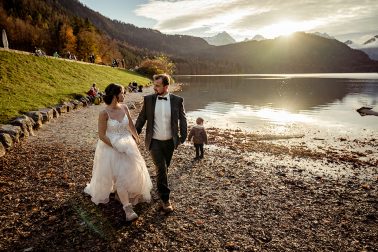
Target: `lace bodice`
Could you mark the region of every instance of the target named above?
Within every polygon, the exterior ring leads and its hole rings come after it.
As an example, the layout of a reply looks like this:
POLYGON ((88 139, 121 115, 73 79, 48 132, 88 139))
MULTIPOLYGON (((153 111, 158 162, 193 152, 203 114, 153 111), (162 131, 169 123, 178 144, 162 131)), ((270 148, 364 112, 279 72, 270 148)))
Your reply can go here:
POLYGON ((129 127, 129 121, 127 116, 125 115, 123 119, 120 122, 109 117, 108 116, 107 125, 107 129, 106 131, 107 135, 128 135, 130 134, 129 127))

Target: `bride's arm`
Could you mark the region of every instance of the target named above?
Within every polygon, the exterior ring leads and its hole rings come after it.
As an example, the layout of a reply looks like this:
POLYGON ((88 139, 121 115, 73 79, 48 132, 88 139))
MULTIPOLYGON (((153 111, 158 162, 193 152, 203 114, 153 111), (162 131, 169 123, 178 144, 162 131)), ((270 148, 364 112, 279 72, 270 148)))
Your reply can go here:
POLYGON ((132 134, 137 144, 139 144, 140 140, 139 139, 139 135, 138 135, 134 124, 131 117, 127 106, 125 105, 123 105, 125 110, 128 117, 129 123, 129 127, 132 134))
POLYGON ((106 112, 105 111, 101 111, 99 115, 98 122, 98 131, 99 139, 103 141, 103 142, 111 147, 113 147, 109 139, 106 135, 107 123, 108 116, 106 112))

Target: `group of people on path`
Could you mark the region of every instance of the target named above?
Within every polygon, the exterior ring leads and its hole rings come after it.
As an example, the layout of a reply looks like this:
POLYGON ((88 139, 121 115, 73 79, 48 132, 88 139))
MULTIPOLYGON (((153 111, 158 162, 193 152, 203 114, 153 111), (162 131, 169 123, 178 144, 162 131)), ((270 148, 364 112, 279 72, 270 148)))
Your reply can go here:
MULTIPOLYGON (((152 188, 151 180, 144 160, 138 148, 140 140, 139 135, 146 124, 145 141, 145 147, 149 152, 155 166, 157 174, 157 189, 161 202, 161 210, 166 213, 174 211, 170 196, 171 191, 168 180, 168 171, 172 158, 174 150, 187 139, 187 121, 184 106, 184 101, 182 97, 169 93, 169 86, 172 78, 166 74, 154 75, 154 94, 144 96, 143 106, 134 126, 128 107, 122 103, 125 98, 125 90, 123 86, 113 83, 107 86, 103 99, 107 106, 99 115, 98 122, 98 134, 99 138, 95 152, 91 182, 85 187, 84 191, 91 196, 91 200, 96 204, 109 202, 110 193, 115 193, 115 198, 121 202, 126 215, 126 221, 136 220, 139 216, 133 211, 133 206, 141 202, 150 202, 151 198, 150 192, 152 188)), ((193 139, 196 151, 196 160, 204 158, 203 143, 207 144, 207 137, 202 118, 197 118, 197 126, 192 128, 189 134, 189 140, 193 139)))

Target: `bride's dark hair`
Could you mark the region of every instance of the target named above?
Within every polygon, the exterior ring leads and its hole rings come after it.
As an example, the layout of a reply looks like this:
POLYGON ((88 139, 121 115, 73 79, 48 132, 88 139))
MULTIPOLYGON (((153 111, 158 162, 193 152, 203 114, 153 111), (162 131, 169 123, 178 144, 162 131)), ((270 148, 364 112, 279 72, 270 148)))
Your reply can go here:
POLYGON ((111 104, 112 101, 114 96, 118 96, 122 91, 122 86, 118 84, 112 83, 105 88, 105 95, 103 97, 104 101, 107 105, 111 104))

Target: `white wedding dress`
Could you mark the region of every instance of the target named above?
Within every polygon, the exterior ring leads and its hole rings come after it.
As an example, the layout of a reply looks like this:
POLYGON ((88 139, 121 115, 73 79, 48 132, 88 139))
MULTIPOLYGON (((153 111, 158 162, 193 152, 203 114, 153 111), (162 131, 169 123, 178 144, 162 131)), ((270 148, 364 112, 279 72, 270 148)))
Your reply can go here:
POLYGON ((149 202, 151 198, 150 193, 152 185, 148 171, 144 160, 129 130, 129 121, 126 114, 121 122, 108 117, 106 134, 112 144, 113 148, 104 143, 102 140, 98 140, 95 154, 91 181, 84 190, 87 194, 91 195, 91 200, 96 204, 108 202, 110 193, 115 191, 128 194, 129 202, 134 205, 141 202, 149 202))

